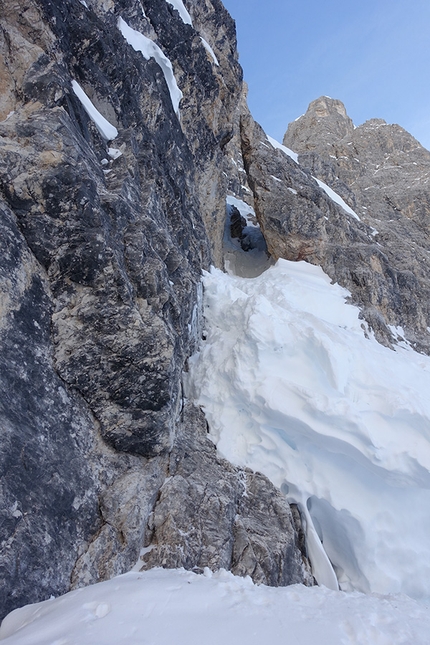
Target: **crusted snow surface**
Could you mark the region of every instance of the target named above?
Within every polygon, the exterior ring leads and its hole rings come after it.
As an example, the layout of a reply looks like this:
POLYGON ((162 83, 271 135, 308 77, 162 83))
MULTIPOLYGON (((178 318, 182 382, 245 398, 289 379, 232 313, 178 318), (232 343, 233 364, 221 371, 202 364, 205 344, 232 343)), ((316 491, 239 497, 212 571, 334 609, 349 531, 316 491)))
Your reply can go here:
POLYGON ((317 182, 319 186, 330 198, 333 201, 342 207, 345 211, 356 219, 356 220, 361 221, 359 217, 354 210, 350 208, 342 198, 331 188, 326 184, 320 180, 315 177, 312 178, 317 182))
POLYGON ((430 597, 430 396, 430 359, 402 346, 393 351, 365 336, 357 308, 345 302, 348 292, 330 281, 320 268, 306 263, 281 260, 257 278, 245 279, 213 269, 204 275, 206 330, 206 340, 190 361, 188 396, 203 406, 210 428, 210 434, 220 453, 235 464, 262 472, 293 501, 299 504, 307 525, 308 546, 317 581, 335 589, 338 581, 343 590, 385 593, 401 592, 414 597, 430 597))
POLYGON ((200 36, 202 43, 212 58, 215 65, 218 66, 219 66, 219 62, 212 48, 209 44, 204 38, 200 36))
POLYGON ((298 154, 294 152, 290 149, 283 145, 273 138, 268 135, 267 134, 267 139, 274 148, 279 149, 285 153, 285 154, 291 158, 297 163, 298 163, 298 154))
POLYGON ((79 84, 76 80, 72 80, 72 88, 76 96, 77 96, 88 115, 94 123, 103 138, 107 141, 115 139, 118 135, 118 129, 103 117, 101 113, 97 109, 79 84))
POLYGON ((301 585, 279 588, 253 584, 249 577, 240 578, 222 570, 212 574, 207 568, 202 575, 183 570, 154 569, 143 573, 132 572, 105 582, 71 592, 62 597, 16 610, 5 619, 0 630, 0 639, 9 645, 140 645, 145 643, 160 645, 260 645, 266 642, 275 645, 428 645, 430 634, 430 615, 426 607, 405 596, 382 596, 335 592, 323 587, 307 588, 301 585))
POLYGON ((171 62, 165 55, 159 46, 150 39, 139 32, 133 29, 120 17, 118 20, 118 27, 126 41, 132 46, 135 51, 139 51, 147 61, 153 57, 160 67, 164 75, 169 91, 174 110, 179 116, 179 105, 183 95, 177 84, 173 69, 171 62))
POLYGON ((178 11, 181 18, 184 23, 192 26, 192 20, 190 15, 183 3, 182 0, 167 0, 167 2, 171 5, 178 11))

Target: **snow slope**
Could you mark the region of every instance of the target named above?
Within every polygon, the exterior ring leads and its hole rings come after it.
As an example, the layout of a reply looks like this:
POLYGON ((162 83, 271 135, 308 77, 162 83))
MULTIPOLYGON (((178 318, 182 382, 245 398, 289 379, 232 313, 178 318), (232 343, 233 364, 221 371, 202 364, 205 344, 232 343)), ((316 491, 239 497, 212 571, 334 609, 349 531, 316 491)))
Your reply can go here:
POLYGON ((213 439, 222 455, 236 464, 263 472, 293 501, 298 502, 307 521, 308 546, 317 581, 336 590, 338 578, 341 589, 383 593, 402 592, 414 597, 430 597, 430 396, 430 359, 405 348, 387 349, 365 334, 358 309, 344 301, 349 292, 332 283, 320 268, 306 263, 281 260, 257 278, 246 279, 213 270, 204 276, 206 337, 199 354, 192 357, 189 395, 204 407, 213 439))
POLYGON ((298 585, 281 588, 255 586, 249 578, 238 578, 224 571, 199 575, 181 570, 170 571, 156 569, 143 573, 129 573, 106 582, 72 592, 62 597, 17 610, 6 618, 0 630, 0 641, 6 645, 144 645, 261 645, 265 643, 276 645, 428 645, 430 633, 430 617, 427 608, 406 597, 380 597, 356 593, 346 594, 319 587, 309 588, 298 585))

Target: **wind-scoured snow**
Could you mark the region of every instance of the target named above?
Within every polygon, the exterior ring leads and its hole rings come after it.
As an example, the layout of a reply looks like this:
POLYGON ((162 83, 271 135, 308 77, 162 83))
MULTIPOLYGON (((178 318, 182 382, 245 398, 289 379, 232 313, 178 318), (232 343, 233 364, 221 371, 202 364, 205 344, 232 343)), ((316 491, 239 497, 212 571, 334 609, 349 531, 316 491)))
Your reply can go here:
POLYGON ((187 395, 204 407, 211 435, 221 454, 232 462, 264 473, 293 501, 299 503, 307 523, 308 545, 316 578, 321 583, 334 588, 338 585, 326 553, 342 589, 384 593, 402 592, 414 597, 430 596, 430 358, 399 346, 395 352, 379 344, 373 337, 366 338, 357 308, 344 302, 349 292, 331 282, 320 268, 306 263, 281 260, 257 278, 245 279, 213 269, 204 275, 206 334, 200 353, 191 358, 187 395))
POLYGON ((179 105, 183 95, 177 84, 173 69, 171 62, 165 55, 159 46, 150 39, 139 32, 133 29, 120 17, 118 20, 118 27, 126 41, 132 46, 135 51, 139 51, 147 61, 153 57, 160 67, 164 75, 169 91, 174 110, 179 116, 179 105))
POLYGON ((205 48, 208 52, 212 58, 215 65, 218 66, 219 66, 219 62, 212 48, 209 44, 204 38, 200 36, 202 43, 205 48))
POLYGON ((275 149, 279 149, 292 159, 297 163, 298 163, 298 154, 294 152, 290 149, 283 145, 273 138, 268 135, 266 135, 267 139, 270 143, 275 149))
POLYGON ((183 22, 192 26, 192 20, 190 15, 183 3, 182 0, 167 0, 167 2, 177 10, 183 22))
POLYGON ((118 131, 117 128, 104 118, 100 112, 96 108, 82 88, 76 80, 72 80, 72 88, 76 96, 77 96, 88 115, 93 122, 103 138, 107 141, 115 139, 118 135, 118 131))
POLYGON ((356 593, 346 594, 319 587, 309 588, 300 585, 278 588, 254 585, 249 577, 240 578, 222 570, 213 574, 207 570, 201 575, 182 570, 155 569, 144 573, 129 573, 106 582, 72 592, 62 597, 17 610, 7 617, 0 630, 0 640, 9 645, 218 645, 317 645, 428 645, 430 633, 430 615, 427 608, 404 596, 375 596, 356 593))
POLYGON ((359 217, 354 210, 350 208, 342 198, 332 189, 326 184, 320 180, 315 177, 312 178, 317 182, 319 186, 330 198, 333 201, 342 207, 345 211, 356 219, 356 220, 361 221, 359 217))

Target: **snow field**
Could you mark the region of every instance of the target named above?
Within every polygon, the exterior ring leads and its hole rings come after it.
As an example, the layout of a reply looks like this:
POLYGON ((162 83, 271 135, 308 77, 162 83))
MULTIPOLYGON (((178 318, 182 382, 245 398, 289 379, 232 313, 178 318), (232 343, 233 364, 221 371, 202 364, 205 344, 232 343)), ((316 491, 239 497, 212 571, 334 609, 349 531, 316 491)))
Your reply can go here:
POLYGON ((182 570, 155 569, 144 573, 129 573, 106 582, 74 591, 59 598, 28 606, 11 613, 0 627, 0 640, 7 645, 181 645, 260 645, 265 642, 274 645, 428 645, 430 632, 430 617, 427 608, 404 596, 394 597, 335 592, 322 587, 307 588, 300 585, 278 588, 254 585, 249 578, 240 578, 222 570, 213 574, 208 569, 203 576, 182 570))
POLYGON ((280 260, 259 277, 246 279, 213 270, 204 275, 206 334, 200 353, 191 358, 188 396, 204 407, 212 436, 221 454, 232 462, 265 473, 292 501, 299 504, 307 525, 308 546, 317 580, 329 587, 379 593, 405 593, 413 597, 430 597, 430 418, 430 359, 406 348, 388 349, 364 335, 358 309, 344 302, 349 292, 332 283, 318 266, 280 260))

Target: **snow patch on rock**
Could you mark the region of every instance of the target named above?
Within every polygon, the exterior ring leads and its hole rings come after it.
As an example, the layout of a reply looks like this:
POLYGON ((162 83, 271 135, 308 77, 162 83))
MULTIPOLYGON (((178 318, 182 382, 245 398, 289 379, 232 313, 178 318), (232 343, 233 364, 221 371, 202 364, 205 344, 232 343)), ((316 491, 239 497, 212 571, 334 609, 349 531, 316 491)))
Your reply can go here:
POLYGON ((72 87, 73 91, 80 101, 84 109, 93 122, 103 138, 107 141, 114 140, 118 135, 118 129, 108 121, 97 109, 79 84, 76 80, 72 80, 72 87))
POLYGON ((182 92, 179 88, 174 74, 171 62, 165 55, 159 46, 150 39, 139 32, 133 29, 120 17, 118 20, 118 27, 126 41, 132 46, 135 51, 139 51, 147 61, 153 57, 160 67, 164 75, 169 91, 173 107, 175 112, 179 117, 179 105, 183 96, 182 92))

